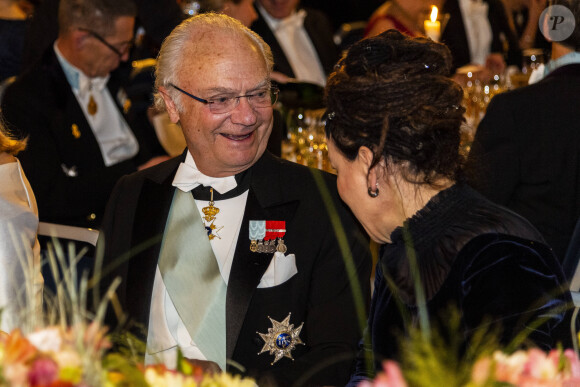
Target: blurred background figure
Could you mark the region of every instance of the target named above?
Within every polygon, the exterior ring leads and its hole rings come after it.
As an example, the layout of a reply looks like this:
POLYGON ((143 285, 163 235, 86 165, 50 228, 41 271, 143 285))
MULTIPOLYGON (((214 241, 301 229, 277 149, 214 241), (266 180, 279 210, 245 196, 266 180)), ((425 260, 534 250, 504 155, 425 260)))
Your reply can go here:
POLYGON ((254 7, 254 0, 197 0, 193 1, 183 0, 178 0, 178 1, 186 13, 192 15, 196 13, 211 12, 223 13, 238 20, 248 27, 258 18, 257 13, 254 7))
POLYGON ((380 0, 367 0, 363 2, 355 0, 302 0, 301 2, 302 6, 319 10, 329 17, 333 26, 333 30, 336 31, 340 28, 342 24, 367 20, 372 13, 384 1, 380 0))
POLYGON ((508 18, 512 27, 515 31, 518 39, 520 49, 524 50, 534 48, 542 49, 547 54, 549 54, 550 48, 550 44, 539 30, 539 20, 541 14, 547 6, 547 0, 503 0, 507 11, 508 18))
POLYGON ((34 321, 29 315, 24 318, 26 313, 36 313, 41 317, 42 305, 43 279, 41 274, 40 247, 36 236, 39 221, 37 206, 33 192, 19 162, 14 156, 26 147, 26 141, 12 138, 0 122, 0 194, 0 311, 0 330, 7 332, 19 327, 23 321, 34 321), (32 288, 24 288, 25 284, 32 284, 32 288))
POLYGON ((580 0, 554 0, 552 4, 563 5, 574 13, 576 27, 571 36, 565 40, 552 42, 551 59, 542 75, 543 79, 532 85, 495 96, 491 101, 487 111, 476 132, 469 159, 470 165, 473 169, 472 184, 482 193, 493 201, 509 208, 530 220, 541 233, 553 249, 559 259, 563 261, 576 223, 580 215, 580 112, 578 103, 580 90, 580 0))
POLYGON ((371 345, 362 349, 350 387, 370 375, 366 362, 367 356, 374 357, 376 370, 380 370, 384 359, 400 360, 405 337, 422 317, 419 311, 422 300, 432 326, 444 339, 449 331, 450 306, 456 307, 460 319, 453 339, 459 348, 469 346, 470 335, 492 322, 498 329, 498 341, 505 346, 524 331, 528 341, 544 349, 554 347, 563 332, 569 338, 568 325, 562 322, 565 313, 555 307, 565 308, 570 301, 560 265, 538 231, 524 218, 488 200, 465 183, 463 168, 465 159, 459 148, 464 109, 460 106, 464 91, 449 78, 452 60, 449 50, 443 45, 424 38, 410 38, 393 29, 355 43, 329 79, 326 88, 328 118, 326 126, 330 160, 337 171, 338 192, 373 240, 382 245, 375 276, 374 289, 367 329, 371 345), (420 280, 422 292, 415 291, 420 280))
POLYGON ((59 36, 55 43, 46 50, 41 60, 22 75, 6 89, 2 102, 2 109, 8 126, 22 137, 28 136, 28 146, 20 158, 37 198, 41 221, 77 226, 97 228, 101 221, 105 206, 113 186, 121 176, 149 166, 166 158, 150 152, 147 132, 151 128, 131 124, 125 115, 132 105, 122 85, 127 79, 112 71, 128 58, 132 44, 136 9, 132 0, 61 0, 59 14, 59 36))
MULTIPOLYGON (((411 37, 420 36, 424 34, 423 23, 431 11, 431 5, 433 2, 429 0, 388 0, 382 4, 379 8, 374 11, 369 20, 365 32, 365 37, 375 36, 389 29, 395 29, 411 37)), ((438 0, 439 8, 441 0, 438 0)))
MULTIPOLYGON (((185 18, 176 0, 133 0, 137 7, 138 25, 142 26, 147 37, 143 44, 147 44, 156 53, 163 39, 185 18)), ((27 24, 24 47, 23 63, 24 69, 39 60, 45 50, 56 40, 58 33, 58 8, 60 0, 42 0, 37 7, 31 20, 27 24)))
POLYGON ((282 83, 292 80, 311 83, 323 86, 326 82, 326 77, 332 70, 339 57, 338 49, 333 40, 333 27, 326 15, 317 10, 299 7, 299 0, 256 0, 256 6, 258 13, 258 18, 250 27, 261 36, 271 48, 274 56, 274 71, 280 74, 272 74, 272 80, 282 83))
POLYGON ((0 84, 6 79, 17 75, 20 71, 22 59, 22 53, 24 41, 25 21, 27 17, 27 13, 19 6, 19 0, 0 0, 0 84))
POLYGON ((449 14, 449 20, 442 32, 441 41, 449 47, 453 57, 453 69, 468 65, 475 65, 480 67, 480 71, 486 70, 492 74, 501 74, 507 65, 515 65, 519 68, 523 62, 517 38, 509 23, 505 7, 501 0, 444 0, 441 12, 449 14))

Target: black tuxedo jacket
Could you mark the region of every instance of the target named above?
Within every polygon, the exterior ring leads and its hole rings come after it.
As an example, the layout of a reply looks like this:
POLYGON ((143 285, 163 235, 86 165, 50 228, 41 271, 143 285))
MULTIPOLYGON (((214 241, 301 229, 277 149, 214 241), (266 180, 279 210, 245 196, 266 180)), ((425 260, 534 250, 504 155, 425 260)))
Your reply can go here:
MULTIPOLYGON (((339 58, 339 51, 333 40, 333 29, 331 24, 327 17, 321 12, 310 8, 304 8, 307 13, 304 22, 304 27, 308 34, 318 55, 318 57, 324 70, 327 75, 332 71, 335 64, 339 58)), ((294 79, 295 75, 285 54, 272 31, 257 9, 256 10, 258 17, 251 26, 252 30, 259 34, 270 47, 274 58, 274 69, 294 79)))
MULTIPOLYGON (((98 143, 70 86, 51 46, 45 53, 41 61, 18 78, 6 91, 2 101, 2 110, 8 127, 23 136, 28 136, 28 145, 26 150, 18 156, 30 182, 38 203, 40 220, 87 227, 99 227, 108 198, 116 181, 123 175, 135 171, 137 165, 150 157, 146 145, 140 142, 140 153, 136 158, 119 163, 109 167, 105 166, 98 143), (63 168, 76 170, 77 175, 73 177, 66 174, 63 168)), ((107 86, 120 111, 123 112, 121 79, 113 72, 107 86)), ((131 127, 137 139, 141 139, 140 128, 131 127)))
MULTIPOLYGON (((492 39, 491 52, 502 53, 508 65, 515 65, 519 67, 522 65, 522 58, 517 37, 514 31, 510 28, 505 8, 501 0, 483 0, 489 5, 488 12, 488 18, 491 26, 492 34, 492 39)), ((465 27, 458 0, 445 0, 442 9, 442 13, 448 13, 450 18, 442 33, 441 42, 448 46, 453 56, 453 65, 454 69, 471 63, 470 53, 468 43, 465 27)))
MULTIPOLYGON (((352 292, 362 292, 364 309, 369 297, 371 259, 369 254, 368 241, 337 195, 335 176, 278 159, 267 152, 250 170, 250 188, 228 284, 226 305, 227 321, 227 356, 247 369, 249 374, 260 379, 259 385, 267 385, 263 379, 273 378, 278 385, 345 385, 350 373, 356 344, 362 333, 352 292), (271 288, 256 288, 274 255, 250 252, 249 220, 284 220, 286 224, 285 244, 288 248, 287 254, 295 254, 298 273, 286 282, 271 288), (266 333, 272 326, 267 316, 281 322, 290 313, 295 328, 304 323, 300 337, 307 345, 300 345, 292 352, 295 362, 285 357, 272 366, 273 356, 266 353, 258 355, 264 344, 257 332, 266 333), (331 223, 331 213, 342 225, 346 236, 338 238, 331 223), (353 256, 343 259, 339 239, 353 256), (333 208, 330 215, 326 208, 327 203, 333 208), (316 180, 322 185, 319 189, 316 180)), ((109 203, 100 242, 105 244, 105 266, 118 265, 102 283, 105 288, 116 275, 123 279, 117 293, 128 319, 147 330, 154 277, 166 221, 174 193, 172 182, 178 166, 185 158, 181 156, 143 171, 122 178, 117 185, 109 203)))
POLYGON ((472 184, 490 199, 511 209, 528 219, 542 234, 562 262, 568 244, 577 220, 580 216, 580 98, 580 63, 561 67, 536 84, 495 96, 477 130, 469 159, 470 166, 474 169, 472 184))

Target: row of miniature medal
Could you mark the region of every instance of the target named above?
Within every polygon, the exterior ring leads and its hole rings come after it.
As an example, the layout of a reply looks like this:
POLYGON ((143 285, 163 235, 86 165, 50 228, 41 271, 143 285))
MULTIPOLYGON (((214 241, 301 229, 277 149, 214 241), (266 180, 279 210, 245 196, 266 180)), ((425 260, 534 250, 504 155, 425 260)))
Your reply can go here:
POLYGON ((286 232, 285 225, 285 221, 250 220, 249 226, 250 252, 269 253, 279 252, 284 253, 287 251, 287 247, 284 243, 283 238, 286 232))

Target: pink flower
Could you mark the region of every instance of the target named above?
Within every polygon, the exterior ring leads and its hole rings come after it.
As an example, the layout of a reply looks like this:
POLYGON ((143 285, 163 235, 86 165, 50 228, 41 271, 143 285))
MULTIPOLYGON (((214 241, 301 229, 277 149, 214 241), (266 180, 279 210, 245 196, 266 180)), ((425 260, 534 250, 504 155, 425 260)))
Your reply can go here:
POLYGON ((40 358, 35 360, 30 369, 28 376, 29 382, 31 386, 48 386, 57 379, 58 373, 58 367, 56 363, 51 359, 47 358, 40 358))
POLYGON ((490 373, 492 364, 492 360, 488 357, 485 357, 478 360, 474 365, 472 369, 471 378, 472 376, 472 381, 476 383, 476 385, 483 385, 490 377, 490 373))
POLYGON ((384 372, 378 373, 374 381, 370 382, 363 382, 358 385, 358 387, 408 387, 404 379, 403 375, 399 366, 396 362, 387 360, 388 361, 383 362, 383 368, 384 372))
POLYGON ((567 349, 564 351, 564 355, 568 362, 569 366, 570 375, 573 379, 577 379, 580 378, 580 362, 576 353, 571 349, 567 349))
POLYGON ((548 354, 536 348, 528 349, 528 359, 525 365, 522 373, 522 377, 528 376, 532 379, 549 381, 547 380, 555 380, 558 373, 558 365, 560 356, 560 352, 557 350, 553 350, 548 354))

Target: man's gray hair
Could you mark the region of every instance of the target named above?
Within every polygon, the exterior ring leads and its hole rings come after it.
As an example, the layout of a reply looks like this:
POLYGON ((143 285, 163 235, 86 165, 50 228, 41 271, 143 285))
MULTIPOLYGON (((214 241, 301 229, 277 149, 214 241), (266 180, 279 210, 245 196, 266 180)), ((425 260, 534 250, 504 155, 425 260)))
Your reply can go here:
POLYGON ((115 30, 114 21, 118 18, 124 16, 135 17, 137 13, 137 9, 133 0, 60 0, 58 17, 59 27, 59 31, 61 34, 74 27, 79 27, 88 29, 104 36, 114 34, 115 30))
MULTIPOLYGON (((159 111, 165 110, 165 104, 159 92, 159 87, 164 87, 176 105, 178 111, 183 111, 181 100, 181 94, 168 85, 179 83, 178 76, 180 68, 184 62, 191 59, 183 57, 188 44, 204 38, 205 32, 219 32, 234 37, 246 38, 250 44, 258 48, 262 54, 268 69, 268 75, 273 69, 273 56, 270 48, 260 36, 235 19, 225 15, 211 12, 197 15, 186 20, 176 27, 164 41, 158 55, 155 73, 156 77, 155 84, 155 105, 159 111)), ((215 50, 219 50, 219 42, 216 42, 215 50)))

